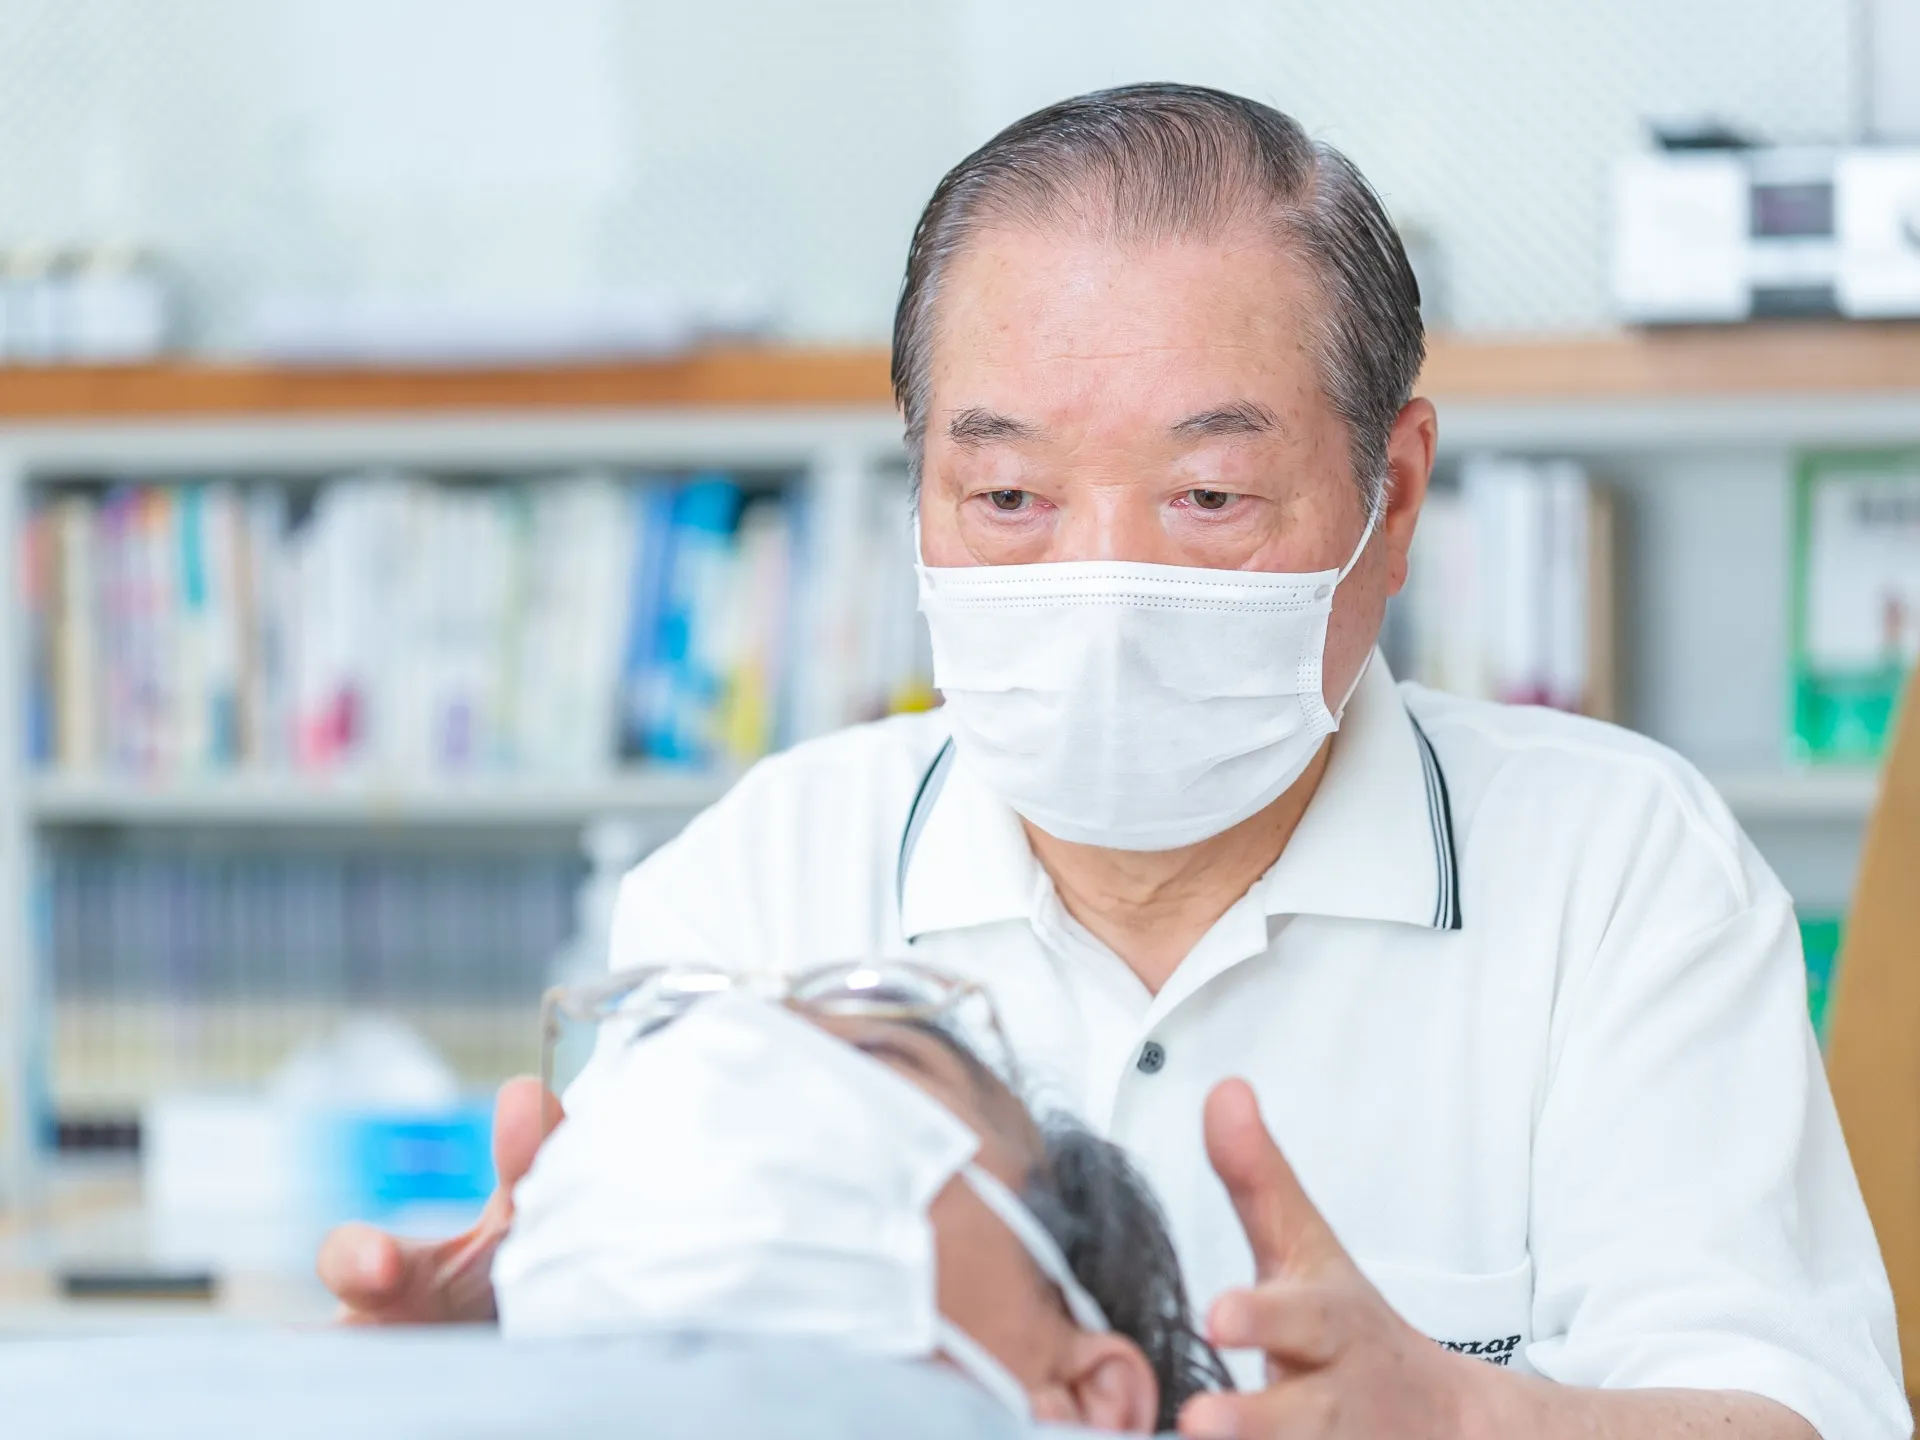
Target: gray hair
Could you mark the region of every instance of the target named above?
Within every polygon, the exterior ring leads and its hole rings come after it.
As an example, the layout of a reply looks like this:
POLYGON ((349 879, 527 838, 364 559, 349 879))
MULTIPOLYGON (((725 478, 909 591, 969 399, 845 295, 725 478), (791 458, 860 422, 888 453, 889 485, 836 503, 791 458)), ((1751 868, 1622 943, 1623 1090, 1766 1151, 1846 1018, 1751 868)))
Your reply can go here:
POLYGON ((893 328, 892 384, 906 422, 910 475, 917 488, 923 451, 936 303, 946 270, 980 230, 999 224, 1038 229, 1091 226, 1123 239, 1209 238, 1246 225, 1265 225, 1306 262, 1322 293, 1313 339, 1323 390, 1347 427, 1354 479, 1371 514, 1384 500, 1387 440, 1396 416, 1410 397, 1425 355, 1419 290, 1403 246, 1378 196, 1353 164, 1334 148, 1311 139, 1296 121, 1269 106, 1214 89, 1156 82, 1098 91, 1052 105, 1010 125, 945 174, 914 231, 893 328))
POLYGON ((1054 1109, 1037 1119, 1032 1105, 986 1063, 952 1024, 935 1019, 903 1022, 944 1045, 962 1064, 987 1121, 1028 1167, 1019 1195, 1059 1247, 1074 1277, 1102 1309, 1114 1331, 1138 1344, 1155 1377, 1158 1391, 1157 1431, 1173 1431, 1182 1405, 1197 1393, 1235 1388, 1223 1361, 1195 1324, 1180 1260, 1164 1213, 1151 1186, 1119 1145, 1099 1137, 1072 1116, 1054 1109))
POLYGON ((1060 1247, 1076 1279, 1103 1310, 1115 1332, 1129 1337, 1140 1347, 1154 1373, 1160 1395, 1155 1431, 1174 1431, 1180 1409, 1193 1394, 1235 1388, 1219 1354, 1197 1329, 1167 1221, 1150 1187, 1120 1147, 1097 1136, 1069 1117, 1055 1114, 1041 1125, 1044 1158, 1023 1188, 1023 1199, 1060 1247))

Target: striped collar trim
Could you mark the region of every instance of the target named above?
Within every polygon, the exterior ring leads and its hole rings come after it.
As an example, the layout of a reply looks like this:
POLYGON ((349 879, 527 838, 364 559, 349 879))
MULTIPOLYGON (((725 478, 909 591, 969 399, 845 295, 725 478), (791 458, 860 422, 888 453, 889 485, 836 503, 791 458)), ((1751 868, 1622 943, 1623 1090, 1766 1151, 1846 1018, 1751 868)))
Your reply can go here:
POLYGON ((1424 778, 1429 824, 1433 841, 1436 875, 1436 896, 1432 928, 1444 930, 1462 929, 1458 859, 1454 830, 1451 799, 1446 779, 1430 740, 1417 720, 1409 712, 1408 719, 1418 745, 1424 778))
MULTIPOLYGON (((1463 928, 1453 796, 1435 747, 1406 706, 1383 660, 1376 653, 1351 698, 1321 785, 1283 853, 1249 893, 1269 916, 1296 914, 1395 922, 1448 932, 1463 928)), ((926 765, 903 819, 895 870, 895 891, 903 930, 909 941, 927 933, 1031 916, 1040 871, 1016 814, 967 769, 948 737, 926 765)))

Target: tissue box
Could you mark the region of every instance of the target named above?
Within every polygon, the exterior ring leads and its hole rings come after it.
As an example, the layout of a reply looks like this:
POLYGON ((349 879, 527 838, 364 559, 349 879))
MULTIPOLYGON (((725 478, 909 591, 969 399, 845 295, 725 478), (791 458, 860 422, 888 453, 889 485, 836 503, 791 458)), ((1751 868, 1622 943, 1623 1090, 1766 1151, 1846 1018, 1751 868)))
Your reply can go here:
POLYGON ((168 1262, 233 1266, 309 1266, 318 1240, 330 1226, 351 1220, 369 1221, 400 1233, 437 1236, 455 1233, 473 1223, 494 1186, 489 1101, 420 1108, 319 1107, 263 1097, 183 1093, 155 1099, 143 1117, 142 1153, 144 1193, 154 1251, 168 1262))
POLYGON ((491 1152, 492 1105, 475 1103, 436 1111, 337 1111, 309 1115, 306 1139, 309 1171, 317 1181, 316 1198, 324 1212, 339 1219, 368 1220, 402 1232, 443 1233, 470 1225, 495 1187, 495 1174, 491 1152))

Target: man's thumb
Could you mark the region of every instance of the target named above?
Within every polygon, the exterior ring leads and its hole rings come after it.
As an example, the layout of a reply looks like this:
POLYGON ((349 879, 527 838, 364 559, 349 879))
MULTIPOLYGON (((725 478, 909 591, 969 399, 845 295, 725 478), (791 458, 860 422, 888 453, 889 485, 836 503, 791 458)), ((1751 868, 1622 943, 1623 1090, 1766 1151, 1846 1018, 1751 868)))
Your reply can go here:
POLYGON ((563 1117, 559 1101, 532 1076, 522 1076, 506 1081, 498 1091, 493 1126, 493 1156, 499 1189, 506 1193, 529 1172, 540 1145, 563 1117))
POLYGON ((1254 1092, 1244 1079, 1223 1080, 1207 1097, 1204 1114, 1205 1142, 1210 1163, 1227 1189, 1251 1246, 1258 1280, 1266 1280, 1286 1270, 1296 1271, 1319 1256, 1331 1233, 1264 1124, 1254 1092))

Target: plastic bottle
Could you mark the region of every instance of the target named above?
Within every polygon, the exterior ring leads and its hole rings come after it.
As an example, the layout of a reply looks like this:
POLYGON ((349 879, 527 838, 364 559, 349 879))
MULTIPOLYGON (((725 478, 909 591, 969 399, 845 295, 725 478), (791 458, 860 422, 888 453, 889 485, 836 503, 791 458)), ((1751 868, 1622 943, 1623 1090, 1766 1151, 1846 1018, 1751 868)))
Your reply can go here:
MULTIPOLYGON (((576 894, 576 916, 574 932, 554 956, 549 968, 550 985, 571 986, 596 980, 608 972, 613 913, 621 881, 629 870, 652 848, 648 831, 632 819, 603 818, 588 825, 582 833, 582 846, 590 867, 576 894)), ((595 1039, 590 1027, 564 1021, 555 1051, 554 1074, 555 1090, 564 1090, 590 1057, 595 1039)))

